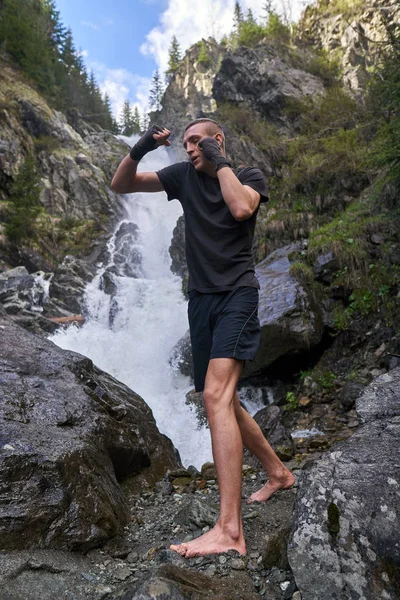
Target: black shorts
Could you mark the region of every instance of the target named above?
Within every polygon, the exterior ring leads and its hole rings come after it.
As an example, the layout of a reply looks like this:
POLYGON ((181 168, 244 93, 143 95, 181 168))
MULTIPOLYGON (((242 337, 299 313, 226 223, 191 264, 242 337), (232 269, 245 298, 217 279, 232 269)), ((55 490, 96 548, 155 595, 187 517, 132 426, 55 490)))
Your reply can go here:
POLYGON ((209 360, 215 358, 235 358, 239 360, 254 360, 260 342, 260 326, 258 318, 258 290, 253 287, 240 287, 232 291, 212 293, 200 293, 195 290, 189 291, 189 301, 188 312, 194 369, 194 375, 196 392, 203 391, 209 360))

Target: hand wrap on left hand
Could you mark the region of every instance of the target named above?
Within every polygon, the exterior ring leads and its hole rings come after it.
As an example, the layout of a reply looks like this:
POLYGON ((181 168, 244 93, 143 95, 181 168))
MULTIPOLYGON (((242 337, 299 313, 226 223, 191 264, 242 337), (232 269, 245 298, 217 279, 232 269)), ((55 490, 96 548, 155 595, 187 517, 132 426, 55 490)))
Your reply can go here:
POLYGON ((202 151, 205 158, 212 163, 213 166, 216 172, 221 168, 231 166, 229 162, 225 156, 223 156, 219 145, 216 139, 212 137, 205 137, 197 144, 202 151))

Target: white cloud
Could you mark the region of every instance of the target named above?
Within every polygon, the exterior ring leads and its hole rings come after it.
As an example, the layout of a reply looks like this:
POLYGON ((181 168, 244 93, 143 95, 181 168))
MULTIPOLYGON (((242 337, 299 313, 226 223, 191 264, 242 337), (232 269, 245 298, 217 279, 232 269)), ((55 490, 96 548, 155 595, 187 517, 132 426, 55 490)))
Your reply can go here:
POLYGON ((137 106, 141 112, 147 111, 149 91, 152 79, 139 76, 125 69, 111 69, 102 63, 96 62, 92 62, 88 65, 89 69, 94 71, 96 79, 103 94, 107 93, 109 97, 113 114, 118 119, 121 114, 124 102, 128 98, 133 106, 137 106))
POLYGON ((100 28, 98 24, 90 22, 85 21, 81 21, 81 25, 82 25, 86 26, 95 30, 99 30, 100 28))
MULTIPOLYGON (((201 39, 211 36, 219 38, 232 32, 235 0, 203 0, 197 3, 186 0, 169 0, 167 8, 160 18, 160 24, 151 30, 146 37, 146 41, 141 47, 141 51, 144 55, 153 56, 160 71, 164 73, 167 69, 169 45, 174 34, 177 38, 183 51, 201 39)), ((292 19, 297 21, 301 11, 309 1, 305 0, 276 0, 275 5, 278 11, 291 12, 292 19)), ((241 5, 245 13, 250 7, 255 16, 259 17, 263 14, 262 10, 265 5, 265 0, 242 0, 241 5)))

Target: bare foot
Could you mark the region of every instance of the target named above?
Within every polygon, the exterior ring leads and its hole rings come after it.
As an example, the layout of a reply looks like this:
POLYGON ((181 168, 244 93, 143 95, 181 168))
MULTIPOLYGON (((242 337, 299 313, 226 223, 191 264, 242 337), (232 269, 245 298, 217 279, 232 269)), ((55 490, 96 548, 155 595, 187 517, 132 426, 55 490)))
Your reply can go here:
POLYGON ((281 476, 269 479, 269 480, 261 489, 254 493, 248 498, 247 503, 250 504, 254 502, 264 502, 268 500, 273 494, 279 490, 291 488, 295 483, 295 479, 292 473, 287 469, 281 476))
POLYGON ((222 532, 220 525, 217 523, 213 529, 203 535, 188 542, 177 545, 171 545, 170 549, 176 552, 185 558, 189 558, 226 552, 230 550, 236 550, 242 555, 246 554, 246 548, 243 533, 236 539, 222 532))

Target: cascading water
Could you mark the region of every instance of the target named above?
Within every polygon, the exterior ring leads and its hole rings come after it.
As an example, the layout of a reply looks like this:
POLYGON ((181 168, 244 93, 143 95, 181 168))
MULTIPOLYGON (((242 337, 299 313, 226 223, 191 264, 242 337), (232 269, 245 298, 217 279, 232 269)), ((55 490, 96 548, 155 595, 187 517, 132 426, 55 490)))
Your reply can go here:
MULTIPOLYGON (((142 396, 153 411, 159 429, 171 438, 178 450, 185 465, 193 464, 198 468, 205 462, 212 459, 209 431, 199 427, 195 411, 185 403, 185 396, 191 387, 189 379, 173 369, 169 363, 170 351, 187 330, 187 305, 181 291, 181 279, 170 272, 169 248, 173 229, 182 210, 179 201, 168 202, 164 193, 126 195, 125 204, 127 217, 117 228, 108 246, 108 263, 100 265, 96 276, 86 289, 85 302, 87 317, 86 323, 80 328, 73 326, 56 332, 50 339, 62 348, 78 352, 91 358, 95 364, 129 386, 133 390, 142 396)), ((170 163, 165 147, 144 157, 139 166, 141 171, 155 171, 170 163)))

